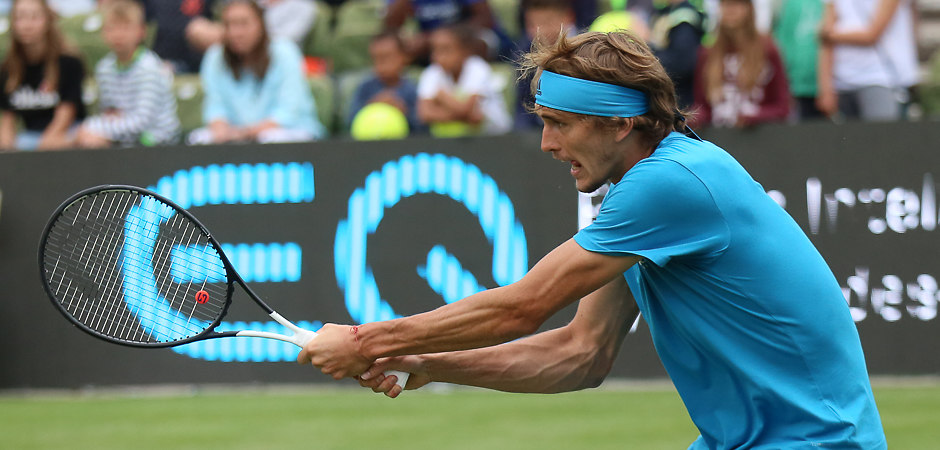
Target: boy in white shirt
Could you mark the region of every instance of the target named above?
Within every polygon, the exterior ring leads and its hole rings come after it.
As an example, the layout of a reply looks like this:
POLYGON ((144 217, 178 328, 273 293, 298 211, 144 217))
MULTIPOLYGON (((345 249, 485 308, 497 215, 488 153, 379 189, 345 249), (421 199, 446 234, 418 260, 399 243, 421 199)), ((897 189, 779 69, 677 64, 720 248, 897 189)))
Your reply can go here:
POLYGON ((418 85, 418 116, 420 120, 430 125, 431 133, 439 138, 472 134, 500 134, 511 130, 511 121, 497 81, 489 64, 479 56, 472 54, 471 47, 477 36, 469 25, 457 24, 436 29, 431 36, 431 65, 421 73, 418 85))

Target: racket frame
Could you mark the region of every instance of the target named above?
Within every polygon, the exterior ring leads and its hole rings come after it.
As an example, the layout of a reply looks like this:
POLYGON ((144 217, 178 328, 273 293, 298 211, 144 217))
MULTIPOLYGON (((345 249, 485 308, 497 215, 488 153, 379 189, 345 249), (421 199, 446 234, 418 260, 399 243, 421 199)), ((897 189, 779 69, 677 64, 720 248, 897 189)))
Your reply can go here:
POLYGON ((205 226, 192 214, 164 196, 143 188, 127 185, 102 185, 83 190, 71 196, 56 208, 43 231, 40 241, 38 256, 42 285, 50 300, 61 314, 71 323, 91 335, 110 342, 132 347, 159 348, 171 347, 202 340, 225 337, 257 337, 281 340, 302 347, 316 336, 315 332, 299 327, 276 312, 259 297, 247 284, 238 273, 218 242, 205 226), (150 196, 174 209, 176 214, 181 214, 199 229, 204 235, 209 243, 219 255, 226 273, 226 298, 221 312, 206 329, 190 337, 166 342, 144 342, 121 339, 101 333, 84 324, 67 311, 53 292, 46 275, 45 258, 46 245, 51 231, 66 210, 82 198, 110 191, 122 191, 131 192, 141 196, 150 196), (235 282, 239 285, 257 305, 261 307, 271 318, 291 331, 292 335, 284 335, 276 333, 250 330, 230 331, 214 331, 227 313, 232 301, 235 282))

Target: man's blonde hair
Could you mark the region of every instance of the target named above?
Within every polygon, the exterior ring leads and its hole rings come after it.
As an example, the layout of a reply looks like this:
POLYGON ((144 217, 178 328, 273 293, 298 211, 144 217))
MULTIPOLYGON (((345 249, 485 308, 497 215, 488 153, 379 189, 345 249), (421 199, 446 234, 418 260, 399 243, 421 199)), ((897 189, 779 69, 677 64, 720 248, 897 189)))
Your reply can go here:
MULTIPOLYGON (((646 93, 649 98, 649 109, 647 113, 634 117, 634 129, 641 132, 646 139, 645 143, 654 147, 671 132, 684 125, 678 110, 674 85, 663 67, 646 44, 641 39, 628 31, 609 32, 590 32, 571 37, 561 35, 555 43, 536 47, 524 56, 522 62, 522 78, 532 76, 532 93, 536 91, 542 70, 546 70, 563 75, 627 87, 646 93)), ((623 118, 580 115, 602 126, 619 126, 623 118)))

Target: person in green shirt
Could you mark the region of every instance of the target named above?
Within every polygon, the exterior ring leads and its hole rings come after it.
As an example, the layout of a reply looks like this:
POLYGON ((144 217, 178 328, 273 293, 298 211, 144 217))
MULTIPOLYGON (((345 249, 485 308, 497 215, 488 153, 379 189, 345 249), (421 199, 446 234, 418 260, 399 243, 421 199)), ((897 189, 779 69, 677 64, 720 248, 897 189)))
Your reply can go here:
POLYGON ((825 117, 817 108, 815 99, 817 95, 817 73, 819 42, 819 31, 823 8, 823 0, 783 0, 773 30, 773 36, 781 52, 790 88, 795 104, 795 110, 798 120, 811 120, 825 117))

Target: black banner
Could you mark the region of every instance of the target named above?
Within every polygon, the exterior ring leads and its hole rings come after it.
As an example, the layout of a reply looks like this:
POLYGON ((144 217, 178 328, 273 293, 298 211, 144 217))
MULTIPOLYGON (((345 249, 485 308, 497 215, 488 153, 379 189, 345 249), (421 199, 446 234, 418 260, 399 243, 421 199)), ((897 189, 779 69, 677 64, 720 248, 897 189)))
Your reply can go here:
MULTIPOLYGON (((252 338, 218 339, 176 349, 147 350, 115 346, 83 334, 63 320, 42 291, 36 252, 41 229, 56 206, 74 192, 98 184, 129 184, 152 188, 188 208, 213 232, 248 283, 283 316, 310 328, 325 322, 363 322, 426 311, 483 288, 510 283, 578 229, 578 198, 566 166, 539 152, 539 135, 516 135, 507 137, 449 140, 419 139, 373 143, 335 141, 298 145, 187 147, 0 154, 0 361, 0 388, 165 383, 327 381, 308 367, 294 366, 292 345, 252 338)), ((940 271, 932 259, 940 247, 933 236, 938 225, 933 168, 940 165, 940 157, 931 149, 940 132, 928 124, 771 126, 748 132, 714 131, 704 137, 729 150, 798 221, 829 262, 844 291, 860 331, 871 371, 880 374, 936 374, 940 358, 927 349, 937 335, 935 318, 940 271)), ((642 322, 625 344, 611 376, 647 377, 664 375, 642 322)), ((246 296, 237 295, 224 326, 272 330, 272 323, 246 296)), ((571 306, 545 325, 558 327, 571 318, 571 306)))

